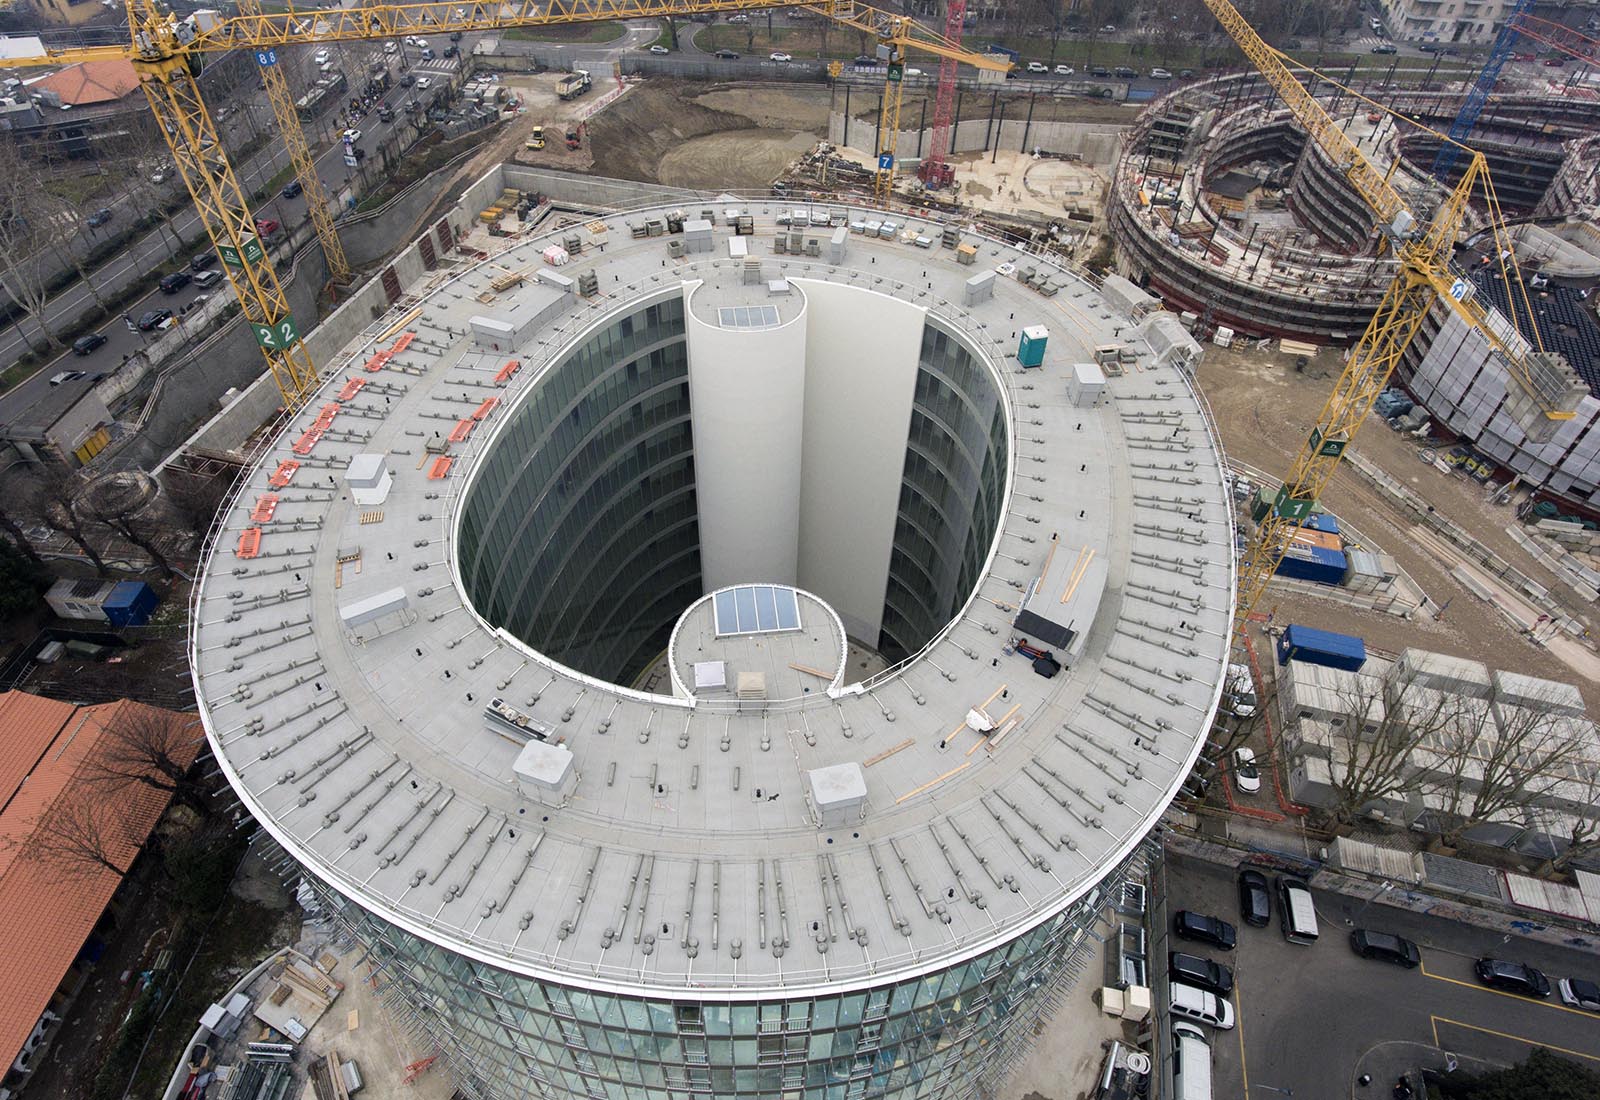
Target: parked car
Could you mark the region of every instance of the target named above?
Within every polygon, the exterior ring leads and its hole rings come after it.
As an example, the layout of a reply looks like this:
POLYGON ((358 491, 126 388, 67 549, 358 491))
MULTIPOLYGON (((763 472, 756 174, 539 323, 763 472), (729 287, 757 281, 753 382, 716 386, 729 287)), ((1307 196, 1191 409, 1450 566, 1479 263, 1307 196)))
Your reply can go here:
MULTIPOLYGON (((60 372, 52 376, 49 380, 49 386, 58 386, 66 382, 81 379, 87 377, 87 372, 79 370, 70 370, 60 372)), ((103 336, 100 342, 104 342, 103 336)))
POLYGON ((1222 705, 1224 713, 1241 718, 1253 717, 1257 711, 1258 699, 1252 672, 1246 663, 1230 663, 1227 669, 1226 685, 1222 705))
POLYGON ((190 261, 190 269, 195 272, 203 271, 213 265, 217 258, 215 252, 207 251, 193 255, 190 261))
POLYGON ((1117 66, 1112 69, 1115 76, 1122 79, 1136 79, 1139 75, 1136 69, 1126 66, 1117 66))
POLYGON ((1477 960, 1474 965, 1474 971, 1479 981, 1484 985, 1507 992, 1540 998, 1549 997, 1551 987, 1545 975, 1537 969, 1522 963, 1485 957, 1477 960))
POLYGON ((714 52, 713 56, 719 59, 732 60, 739 59, 740 54, 730 49, 720 49, 714 52))
POLYGON ((1030 73, 1047 73, 1050 71, 1049 66, 1041 62, 1031 61, 1026 64, 1026 71, 1030 73))
POLYGON ((209 288, 224 278, 222 272, 214 270, 206 270, 196 274, 193 281, 196 287, 203 289, 209 288))
POLYGON ((1245 923, 1258 927, 1265 927, 1270 923, 1271 905, 1268 880, 1265 874, 1253 868, 1245 867, 1240 869, 1238 877, 1240 912, 1245 923))
POLYGON ((192 275, 187 271, 180 270, 169 274, 160 279, 158 285, 162 293, 174 294, 190 283, 192 275))
POLYGON ((302 185, 298 179, 291 179, 281 190, 280 194, 285 199, 292 199, 301 195, 303 191, 302 185))
POLYGON ((788 53, 775 51, 769 54, 769 60, 774 62, 787 63, 793 60, 792 56, 788 53))
POLYGON ((1101 78, 1107 78, 1111 76, 1111 71, 1103 66, 1094 66, 1089 69, 1089 74, 1094 77, 1101 78))
POLYGON ((1174 917, 1174 932, 1180 938, 1207 943, 1222 950, 1233 950, 1236 944, 1236 930, 1233 925, 1216 917, 1187 910, 1178 910, 1174 917))
POLYGON ((1233 973, 1228 967, 1209 959, 1180 952, 1169 952, 1169 976, 1174 980, 1185 982, 1224 996, 1230 995, 1233 987, 1233 973))
POLYGON ((649 47, 649 52, 654 54, 665 55, 670 53, 670 49, 666 46, 654 44, 649 47))
POLYGON ((317 51, 314 56, 315 62, 319 65, 327 63, 331 56, 330 51, 324 48, 317 51))
POLYGON ((73 353, 80 356, 86 356, 107 342, 107 337, 97 331, 82 336, 75 340, 72 346, 73 353))
POLYGON ((1182 982, 1174 981, 1169 984, 1169 1012, 1171 1016, 1181 1017, 1224 1030, 1234 1027, 1234 1014, 1232 1005, 1227 999, 1207 990, 1182 982))
POLYGON ((91 228, 99 228, 109 223, 112 219, 112 211, 108 208, 100 208, 89 215, 85 223, 91 228))
POLYGON ((162 326, 166 322, 172 319, 174 315, 172 309, 160 308, 146 311, 138 320, 137 326, 140 331, 150 331, 162 326))
POLYGON ((1168 80, 1172 79, 1173 74, 1167 69, 1159 67, 1155 67, 1150 70, 1150 78, 1160 80, 1168 80))
POLYGON ((1397 47, 1391 43, 1382 43, 1371 48, 1371 53, 1381 55, 1390 55, 1398 53, 1397 47))
POLYGON ((1054 69, 1055 74, 1061 76, 1071 76, 1076 72, 1073 66, 1066 64, 1057 64, 1054 69))
POLYGON ((1246 794, 1254 794, 1259 792, 1262 786, 1260 774, 1253 750, 1247 747, 1240 747, 1233 752, 1233 769, 1235 784, 1239 791, 1246 794))
POLYGON ((1178 74, 1179 79, 1191 79, 1196 75, 1194 70, 1190 69, 1181 69, 1178 74))
POLYGON ((1593 1012, 1600 1012, 1600 985, 1586 979, 1570 978, 1561 978, 1556 985, 1561 1002, 1569 1006, 1593 1012))
POLYGON ((273 219, 259 218, 254 222, 258 233, 262 238, 270 238, 276 235, 281 229, 280 223, 273 219))
POLYGON ((1356 929, 1351 932, 1350 940, 1353 951, 1364 958, 1386 961, 1410 969, 1420 965, 1420 954, 1415 943, 1399 936, 1366 929, 1356 929))

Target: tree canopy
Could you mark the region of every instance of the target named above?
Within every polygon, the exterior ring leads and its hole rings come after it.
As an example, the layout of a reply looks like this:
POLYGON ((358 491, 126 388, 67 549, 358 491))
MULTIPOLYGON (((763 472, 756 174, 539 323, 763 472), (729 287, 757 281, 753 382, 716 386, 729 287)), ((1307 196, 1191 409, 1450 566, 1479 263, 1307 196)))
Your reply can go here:
POLYGON ((1527 1059, 1518 1065, 1474 1076, 1446 1078, 1441 1084, 1441 1091, 1448 1100, 1591 1100, 1600 1095, 1600 1074, 1542 1047, 1534 1049, 1527 1059))

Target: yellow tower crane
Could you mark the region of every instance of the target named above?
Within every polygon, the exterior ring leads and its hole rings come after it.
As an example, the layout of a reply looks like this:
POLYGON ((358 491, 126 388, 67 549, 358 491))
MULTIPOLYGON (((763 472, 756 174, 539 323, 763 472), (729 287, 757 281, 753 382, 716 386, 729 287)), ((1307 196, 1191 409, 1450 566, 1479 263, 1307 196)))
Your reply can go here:
POLYGON ((1265 42, 1228 0, 1203 1, 1322 151, 1338 167, 1373 212, 1377 228, 1398 261, 1399 269, 1289 470, 1272 507, 1246 551, 1239 573, 1235 629, 1242 634, 1248 617, 1262 597, 1298 526, 1309 516, 1355 434, 1371 410, 1435 300, 1442 299, 1468 323, 1484 334, 1518 388, 1508 393, 1508 406, 1531 438, 1549 437, 1562 421, 1570 420, 1585 389, 1560 355, 1544 350, 1539 332, 1519 333, 1516 320, 1518 308, 1533 316, 1483 153, 1464 147, 1467 166, 1460 180, 1423 225, 1391 183, 1390 174, 1379 170, 1298 80, 1280 53, 1265 42), (1483 203, 1493 237, 1495 260, 1511 306, 1509 318, 1472 299, 1473 284, 1452 266, 1452 253, 1475 193, 1483 203))
MULTIPOLYGON (((122 58, 131 61, 207 232, 216 249, 287 408, 303 405, 317 384, 317 373, 255 226, 255 221, 196 83, 199 53, 249 49, 260 68, 332 271, 348 269, 291 102, 277 68, 279 49, 303 44, 617 20, 753 10, 775 6, 772 0, 556 0, 545 5, 527 0, 508 2, 368 4, 348 9, 264 12, 256 0, 245 0, 234 17, 203 10, 181 19, 152 0, 124 0, 131 40, 127 45, 48 50, 38 56, 0 58, 0 68, 23 68, 122 58)), ((987 71, 1009 68, 1006 61, 965 51, 910 19, 847 0, 819 0, 804 7, 834 21, 873 34, 893 58, 883 117, 898 124, 900 63, 908 49, 949 57, 987 71)), ((895 126, 885 126, 880 140, 875 195, 887 201, 893 181, 895 126)))

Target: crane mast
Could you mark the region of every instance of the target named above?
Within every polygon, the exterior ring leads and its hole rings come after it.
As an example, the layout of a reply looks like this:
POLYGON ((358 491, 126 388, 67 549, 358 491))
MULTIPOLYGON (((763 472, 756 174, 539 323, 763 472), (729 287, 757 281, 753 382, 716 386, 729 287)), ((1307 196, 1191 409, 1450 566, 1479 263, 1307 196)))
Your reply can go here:
POLYGON ((1516 399, 1533 423, 1523 423, 1532 437, 1572 418, 1581 390, 1561 357, 1545 352, 1535 325, 1530 340, 1516 330, 1517 305, 1534 317, 1482 152, 1463 148, 1466 164, 1460 179, 1423 225, 1383 171, 1374 165, 1290 70, 1284 57, 1263 40, 1229 0, 1204 0, 1205 4, 1302 125, 1311 140, 1335 164, 1372 211, 1379 232, 1400 263, 1398 271, 1294 459, 1273 504, 1246 551, 1239 572, 1235 627, 1241 634, 1301 523, 1307 518, 1436 300, 1444 301, 1484 336, 1523 392, 1516 399), (1470 283, 1450 267, 1454 246, 1475 194, 1483 201, 1492 232, 1497 270, 1506 287, 1512 316, 1497 319, 1472 296, 1470 283))

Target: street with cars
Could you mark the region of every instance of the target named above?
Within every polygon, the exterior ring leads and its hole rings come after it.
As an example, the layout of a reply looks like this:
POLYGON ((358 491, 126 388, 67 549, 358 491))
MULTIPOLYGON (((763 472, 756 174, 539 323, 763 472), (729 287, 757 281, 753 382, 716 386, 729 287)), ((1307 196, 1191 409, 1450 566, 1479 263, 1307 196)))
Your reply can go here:
POLYGON ((1167 1015, 1168 1055, 1181 1042, 1194 1056, 1196 1039, 1173 1034, 1176 1022, 1199 1031, 1210 1050, 1214 1096, 1249 1099, 1289 1094, 1309 1097, 1386 1096, 1404 1071, 1414 1074, 1409 1087, 1421 1090, 1417 1067, 1434 1069, 1520 1061, 1538 1044, 1600 1070, 1600 945, 1579 937, 1559 946, 1476 927, 1448 915, 1420 913, 1381 904, 1381 890, 1367 898, 1311 889, 1317 937, 1289 939, 1294 876, 1270 858, 1230 868, 1168 853, 1164 885, 1171 934, 1165 938, 1168 992, 1158 991, 1157 1010, 1167 1015), (1206 1018, 1208 1005, 1193 990, 1229 1001, 1228 1024, 1206 1018), (1357 1083, 1365 1073, 1372 1088, 1357 1083))

